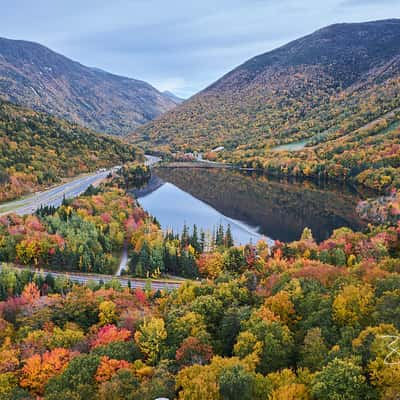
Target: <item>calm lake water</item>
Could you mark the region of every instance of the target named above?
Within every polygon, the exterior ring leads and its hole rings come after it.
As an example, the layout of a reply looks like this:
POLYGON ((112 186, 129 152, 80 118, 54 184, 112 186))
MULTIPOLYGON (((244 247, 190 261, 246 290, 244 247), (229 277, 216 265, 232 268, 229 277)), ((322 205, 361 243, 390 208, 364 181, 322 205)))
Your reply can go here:
POLYGON ((237 244, 254 243, 262 238, 285 241, 298 240, 304 227, 310 227, 317 241, 325 240, 338 227, 346 226, 356 230, 362 229, 366 224, 356 215, 355 207, 367 194, 358 192, 346 186, 329 184, 321 186, 309 181, 301 182, 271 179, 263 175, 248 174, 233 170, 211 169, 177 168, 172 169, 158 168, 153 171, 153 177, 149 185, 136 193, 140 204, 160 222, 163 229, 171 229, 179 233, 185 224, 191 226, 195 224, 206 232, 212 232, 213 228, 221 224, 231 226, 233 236, 237 244))

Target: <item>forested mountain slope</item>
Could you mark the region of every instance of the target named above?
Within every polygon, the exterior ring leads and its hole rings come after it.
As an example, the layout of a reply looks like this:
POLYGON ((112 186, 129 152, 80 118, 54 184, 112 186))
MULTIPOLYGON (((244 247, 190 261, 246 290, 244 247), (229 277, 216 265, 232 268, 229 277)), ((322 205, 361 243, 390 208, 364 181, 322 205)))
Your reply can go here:
MULTIPOLYGON (((400 108, 395 110, 353 131, 343 134, 335 132, 322 139, 322 143, 310 143, 310 147, 306 147, 299 151, 272 151, 263 157, 256 155, 240 161, 236 154, 233 160, 241 164, 252 165, 277 175, 309 176, 324 179, 345 180, 360 184, 383 193, 392 188, 400 188, 400 108)), ((381 95, 378 90, 377 96, 381 95)))
POLYGON ((124 134, 131 131, 138 125, 148 122, 176 105, 168 96, 161 93, 145 82, 111 74, 101 70, 84 66, 61 55, 39 44, 30 42, 0 38, 0 96, 14 103, 26 106, 39 111, 44 111, 94 129, 113 134, 124 134))
POLYGON ((71 177, 80 173, 92 171, 102 167, 110 167, 138 157, 140 153, 132 146, 110 137, 97 134, 90 130, 54 117, 0 101, 0 201, 11 199, 37 188, 56 182, 65 177, 71 177))
MULTIPOLYGON (((272 152, 275 146, 315 137, 316 141, 326 141, 350 134, 400 106, 400 19, 354 24, 340 24, 327 27, 275 50, 252 59, 240 66, 200 93, 165 115, 137 130, 132 136, 132 140, 146 146, 168 151, 209 150, 220 145, 225 146, 226 151, 218 154, 221 159, 264 168, 280 169, 279 173, 289 173, 285 163, 279 163, 283 155, 272 152)), ((339 165, 338 171, 331 172, 321 167, 319 171, 310 171, 325 157, 332 159, 331 147, 320 146, 321 154, 313 150, 294 155, 306 164, 310 157, 316 161, 315 165, 300 167, 300 174, 324 173, 342 177, 348 167, 340 160, 334 165, 339 165)), ((397 136, 382 136, 382 146, 371 149, 387 148, 399 142, 397 136)), ((355 151, 359 143, 370 150, 371 144, 364 135, 357 135, 355 151)), ((377 163, 374 167, 398 167, 385 160, 384 165, 377 163)), ((346 146, 350 149, 349 139, 346 146)), ((358 173, 364 168, 360 166, 358 173)), ((372 157, 376 156, 374 149, 372 157)), ((370 162, 371 150, 368 156, 370 162)), ((294 164, 299 165, 298 159, 294 164)))

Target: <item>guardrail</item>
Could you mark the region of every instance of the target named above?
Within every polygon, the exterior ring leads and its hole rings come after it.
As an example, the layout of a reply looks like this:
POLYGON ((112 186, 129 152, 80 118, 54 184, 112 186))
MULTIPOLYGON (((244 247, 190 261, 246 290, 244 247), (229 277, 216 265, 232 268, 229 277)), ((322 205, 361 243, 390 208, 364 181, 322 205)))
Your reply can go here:
MULTIPOLYGON (((29 270, 35 273, 45 276, 49 274, 55 277, 59 277, 68 279, 76 283, 84 284, 90 281, 98 283, 107 283, 113 281, 118 281, 122 287, 140 288, 144 288, 149 285, 150 285, 152 289, 159 290, 174 290, 179 288, 185 281, 173 280, 145 279, 124 277, 120 277, 111 275, 107 275, 73 272, 58 271, 34 268, 12 265, 13 266, 8 265, 4 267, 18 270, 29 270)), ((0 271, 3 267, 2 263, 0 264, 0 271)))

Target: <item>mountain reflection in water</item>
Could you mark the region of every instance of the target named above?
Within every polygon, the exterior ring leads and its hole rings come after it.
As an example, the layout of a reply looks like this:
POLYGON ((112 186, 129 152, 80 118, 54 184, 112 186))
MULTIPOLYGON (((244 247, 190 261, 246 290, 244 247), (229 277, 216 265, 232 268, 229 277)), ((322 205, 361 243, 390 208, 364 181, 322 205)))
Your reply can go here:
POLYGON ((235 170, 182 168, 158 168, 153 171, 154 178, 148 187, 138 193, 139 201, 142 206, 159 220, 163 229, 171 228, 177 232, 181 231, 185 223, 190 226, 194 224, 206 231, 210 231, 218 224, 231 225, 234 238, 237 243, 255 242, 264 236, 283 241, 291 241, 299 238, 304 227, 310 227, 317 242, 326 239, 334 229, 345 226, 355 230, 361 230, 366 224, 356 215, 355 206, 365 196, 346 186, 333 184, 321 186, 309 181, 293 181, 272 179, 263 175, 243 173, 235 170))

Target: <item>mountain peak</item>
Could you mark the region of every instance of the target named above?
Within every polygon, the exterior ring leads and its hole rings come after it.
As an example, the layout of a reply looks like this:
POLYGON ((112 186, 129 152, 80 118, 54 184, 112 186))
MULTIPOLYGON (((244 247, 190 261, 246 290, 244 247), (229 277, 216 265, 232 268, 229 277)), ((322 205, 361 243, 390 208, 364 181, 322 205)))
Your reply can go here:
POLYGON ((176 103, 145 82, 108 73, 94 68, 90 68, 59 54, 40 44, 33 42, 0 38, 0 96, 6 100, 32 108, 39 111, 44 111, 94 129, 114 134, 126 134, 139 125, 148 122, 174 107, 176 103))
POLYGON ((398 94, 400 90, 400 19, 331 25, 276 49, 254 57, 230 72, 204 90, 165 115, 137 130, 132 136, 137 143, 144 137, 156 147, 169 145, 172 151, 198 150, 207 151, 221 145, 229 152, 241 153, 252 154, 264 154, 267 148, 299 138, 308 137, 328 129, 338 129, 339 135, 360 121, 372 118, 371 109, 377 114, 391 109, 399 103, 398 94), (353 119, 342 126, 350 115, 353 119))
POLYGON ((179 104, 185 101, 185 99, 179 97, 170 91, 166 90, 162 92, 164 93, 163 94, 168 97, 177 104, 179 104))
POLYGON ((400 19, 391 19, 389 20, 375 21, 360 23, 346 23, 334 24, 320 29, 311 34, 298 39, 276 49, 254 57, 238 67, 210 87, 218 87, 227 79, 239 73, 247 76, 247 81, 266 71, 275 68, 320 65, 331 74, 341 86, 349 86, 364 73, 375 66, 383 64, 399 54, 400 24, 400 19))

